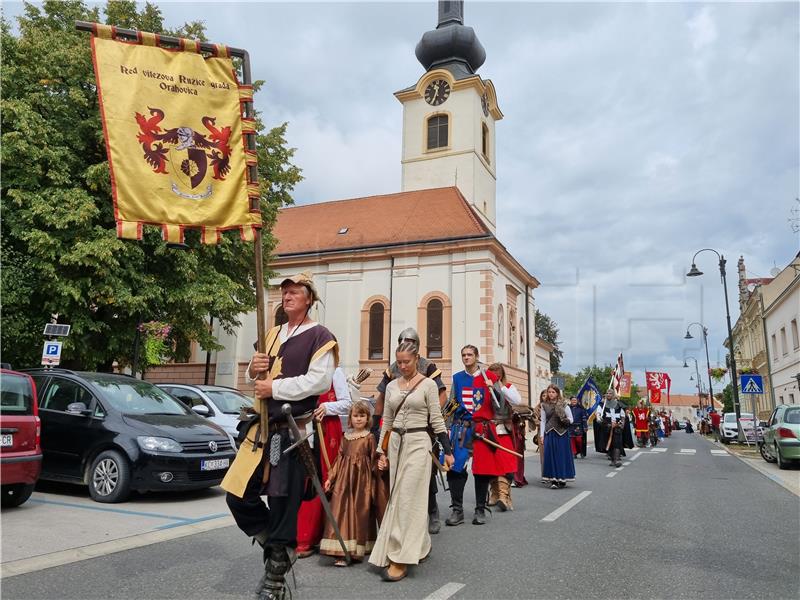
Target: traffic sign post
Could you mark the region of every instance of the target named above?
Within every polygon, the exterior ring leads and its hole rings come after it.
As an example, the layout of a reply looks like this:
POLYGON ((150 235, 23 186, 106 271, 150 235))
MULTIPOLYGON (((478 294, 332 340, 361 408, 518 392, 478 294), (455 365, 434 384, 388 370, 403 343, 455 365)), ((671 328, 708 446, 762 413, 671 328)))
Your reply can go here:
POLYGON ((763 377, 759 375, 747 374, 740 376, 740 386, 742 394, 763 394, 763 377))
POLYGON ((62 347, 62 342, 54 341, 45 341, 42 354, 41 364, 45 366, 56 366, 60 364, 60 359, 62 347))

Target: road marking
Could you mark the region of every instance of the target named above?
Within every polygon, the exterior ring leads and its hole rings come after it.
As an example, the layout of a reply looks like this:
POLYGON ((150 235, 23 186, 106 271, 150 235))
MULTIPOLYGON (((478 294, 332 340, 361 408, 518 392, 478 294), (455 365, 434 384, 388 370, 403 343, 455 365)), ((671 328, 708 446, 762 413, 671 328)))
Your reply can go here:
POLYGON ((712 455, 727 456, 731 456, 728 452, 724 450, 720 450, 712 449, 710 451, 712 455))
POLYGON ((674 454, 692 455, 696 454, 696 449, 680 449, 680 451, 674 454))
POLYGON ((668 448, 654 448, 649 451, 652 453, 664 453, 668 451, 668 448))
POLYGON ((65 507, 121 514, 134 516, 138 516, 187 522, 194 521, 194 519, 170 515, 129 510, 125 509, 113 508, 98 506, 58 501, 40 499, 34 497, 28 501, 34 503, 55 505, 65 507))
POLYGON ((426 596, 424 600, 446 600, 465 587, 465 584, 451 582, 446 584, 431 594, 426 596))
POLYGON ((642 453, 640 453, 635 455, 630 458, 629 462, 631 462, 635 460, 641 456, 645 454, 642 453))
POLYGON ((627 461, 623 463, 624 466, 628 466, 632 463, 629 461, 627 461))
POLYGON ((542 522, 553 522, 592 493, 591 491, 583 491, 568 501, 560 507, 541 519, 542 522))
POLYGON ((617 472, 615 471, 610 473, 609 473, 605 476, 608 478, 612 478, 617 475, 617 472))

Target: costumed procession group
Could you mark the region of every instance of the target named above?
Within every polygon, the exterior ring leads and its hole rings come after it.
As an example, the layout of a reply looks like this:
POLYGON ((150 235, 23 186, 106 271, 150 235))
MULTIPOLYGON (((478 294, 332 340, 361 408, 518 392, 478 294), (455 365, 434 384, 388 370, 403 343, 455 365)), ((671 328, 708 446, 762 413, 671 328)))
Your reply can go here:
MULTIPOLYGON (((503 512, 513 510, 510 487, 527 485, 524 472, 525 430, 530 425, 540 449, 542 483, 555 490, 575 479, 575 458, 586 455, 587 410, 574 399, 567 403, 556 385, 547 386, 533 410, 527 406, 499 363, 483 367, 476 346, 466 344, 460 352, 464 370, 454 374, 449 396, 437 365, 419 354, 419 336, 411 327, 400 334, 392 365, 385 371, 375 399, 361 399, 358 388, 366 373, 348 379, 338 365, 338 347, 333 333, 309 318, 310 308, 319 298, 311 278, 303 273, 286 279, 281 283, 282 307, 289 321, 268 331, 264 353, 254 353, 246 375, 255 384, 255 408, 240 422, 240 449, 222 483, 230 510, 239 528, 263 549, 264 570, 255 592, 258 600, 282 600, 287 593, 286 575, 296 559, 318 553, 333 557, 335 566, 345 566, 365 559, 380 569, 385 581, 400 581, 411 566, 425 561, 431 553, 431 535, 439 532, 441 525, 436 497, 438 479, 449 483, 451 511, 444 524, 454 526, 465 522, 464 491, 471 470, 475 489, 474 525, 485 525, 489 506, 503 512), (260 415, 261 405, 267 406, 267 415, 260 415)), ((627 413, 611 391, 600 409, 601 423, 595 425, 595 444, 616 463, 630 441, 627 413)))

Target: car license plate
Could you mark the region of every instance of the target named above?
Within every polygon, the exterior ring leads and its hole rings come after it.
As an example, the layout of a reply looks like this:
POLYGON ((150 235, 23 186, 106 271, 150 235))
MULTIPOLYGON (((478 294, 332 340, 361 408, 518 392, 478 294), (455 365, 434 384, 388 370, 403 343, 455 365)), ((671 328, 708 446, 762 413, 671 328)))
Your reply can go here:
POLYGON ((205 460, 201 461, 201 471, 207 471, 223 469, 229 467, 229 459, 224 459, 205 460))
POLYGON ((13 435, 11 434, 3 434, 0 438, 0 447, 9 447, 13 446, 13 435))

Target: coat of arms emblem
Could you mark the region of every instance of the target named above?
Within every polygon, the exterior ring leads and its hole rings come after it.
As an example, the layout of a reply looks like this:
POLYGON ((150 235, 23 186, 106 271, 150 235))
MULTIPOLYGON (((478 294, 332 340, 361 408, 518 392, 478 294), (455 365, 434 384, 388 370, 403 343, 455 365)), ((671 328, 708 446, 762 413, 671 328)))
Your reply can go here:
POLYGON ((201 117, 201 123, 208 133, 202 133, 187 125, 165 129, 159 125, 165 117, 164 111, 158 108, 148 107, 150 118, 136 111, 135 118, 139 128, 137 138, 142 146, 144 160, 152 167, 154 173, 168 175, 172 178, 172 191, 179 197, 201 201, 211 196, 213 192, 212 182, 208 180, 209 174, 213 180, 223 181, 230 170, 230 160, 231 148, 229 144, 231 133, 231 126, 217 127, 215 117, 207 116, 201 117))

